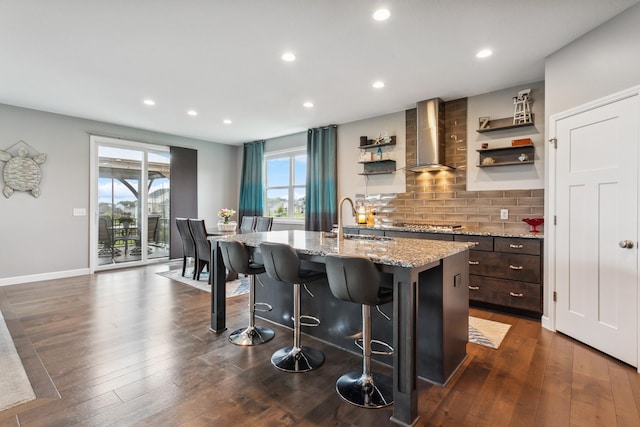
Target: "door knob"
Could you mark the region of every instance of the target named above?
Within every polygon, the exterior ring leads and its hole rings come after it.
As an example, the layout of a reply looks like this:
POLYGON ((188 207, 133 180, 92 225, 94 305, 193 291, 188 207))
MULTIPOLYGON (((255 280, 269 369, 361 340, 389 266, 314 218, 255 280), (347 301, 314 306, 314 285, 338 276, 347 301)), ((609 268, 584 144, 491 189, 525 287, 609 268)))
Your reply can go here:
POLYGON ((625 248, 630 249, 634 247, 634 245, 633 241, 628 240, 624 240, 619 242, 619 246, 622 248, 625 248))

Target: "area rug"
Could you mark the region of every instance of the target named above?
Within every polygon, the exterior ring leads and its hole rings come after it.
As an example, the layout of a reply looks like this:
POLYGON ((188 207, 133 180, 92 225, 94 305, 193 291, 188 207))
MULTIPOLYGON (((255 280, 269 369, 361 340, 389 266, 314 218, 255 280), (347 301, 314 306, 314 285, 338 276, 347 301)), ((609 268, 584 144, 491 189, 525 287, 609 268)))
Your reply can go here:
POLYGON ((0 412, 4 410, 22 403, 35 399, 35 395, 20 359, 15 348, 13 341, 4 321, 1 312, 0 315, 0 412))
MULTIPOLYGON (((181 269, 173 269, 165 272, 158 272, 157 274, 180 282, 187 285, 209 292, 211 292, 211 285, 208 284, 208 274, 202 273, 199 280, 195 280, 191 279, 190 273, 187 271, 185 278, 181 274, 181 269)), ((226 284, 226 298, 229 298, 242 295, 248 293, 249 287, 249 278, 244 277, 233 281, 228 281, 226 284)))
POLYGON ((496 349, 498 348, 509 330, 511 325, 489 320, 469 316, 469 342, 485 346, 496 349))

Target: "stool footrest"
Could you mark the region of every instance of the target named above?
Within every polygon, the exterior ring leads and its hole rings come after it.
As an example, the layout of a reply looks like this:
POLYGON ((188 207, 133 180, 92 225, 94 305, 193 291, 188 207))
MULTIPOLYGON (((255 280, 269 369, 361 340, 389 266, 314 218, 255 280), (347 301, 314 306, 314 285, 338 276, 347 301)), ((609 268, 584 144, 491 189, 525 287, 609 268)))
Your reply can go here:
POLYGON ((320 320, 316 317, 308 315, 300 315, 300 326, 316 327, 320 325, 320 320), (306 320, 306 322, 304 321, 302 320, 306 320))
POLYGON ((272 311, 273 308, 272 307, 270 304, 262 302, 256 302, 258 303, 254 303, 254 311, 261 312, 267 312, 272 311))
MULTIPOLYGON (((375 350, 371 349, 371 354, 380 355, 393 355, 394 351, 393 347, 386 343, 379 340, 372 339, 371 342, 372 346, 377 345, 382 347, 387 350, 375 350)), ((362 339, 363 338, 359 338, 354 341, 356 346, 363 350, 362 339)))

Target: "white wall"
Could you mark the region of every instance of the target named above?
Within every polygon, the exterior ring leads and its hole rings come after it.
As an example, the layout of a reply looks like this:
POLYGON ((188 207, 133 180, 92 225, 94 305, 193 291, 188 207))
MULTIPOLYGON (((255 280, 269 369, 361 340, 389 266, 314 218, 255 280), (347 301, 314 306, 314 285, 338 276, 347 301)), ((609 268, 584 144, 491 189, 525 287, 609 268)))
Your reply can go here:
MULTIPOLYGON (((553 115, 608 95, 640 84, 640 4, 630 8, 549 56, 545 65, 545 83, 546 89, 545 112, 547 120, 553 115)), ((549 259, 545 258, 544 300, 543 327, 554 328, 550 307, 553 307, 552 294, 549 284, 553 282, 549 259)), ((556 253, 548 247, 549 239, 545 239, 545 254, 556 253)), ((551 217, 555 212, 546 211, 544 216, 551 217)), ((545 182, 545 188, 549 188, 549 182, 545 182)), ((546 208, 552 205, 545 201, 546 208)), ((551 192, 545 191, 545 198, 551 192)))
POLYGON ((545 82, 535 82, 468 98, 467 131, 467 191, 534 189, 544 188, 545 131, 545 82), (479 160, 479 154, 476 150, 481 148, 481 143, 488 143, 490 148, 497 148, 511 146, 512 139, 531 138, 535 148, 535 164, 481 168, 477 167, 479 160), (533 101, 531 105, 535 126, 484 133, 477 133, 479 125, 478 121, 479 117, 488 116, 493 119, 513 117, 514 107, 512 99, 519 91, 530 88, 533 101))
MULTIPOLYGON (((406 185, 404 169, 406 165, 405 157, 406 149, 406 124, 405 111, 399 112, 377 117, 344 124, 338 126, 338 192, 339 198, 347 196, 352 198, 357 194, 396 193, 406 193, 406 185), (366 136, 370 139, 386 134, 390 136, 396 134, 396 145, 383 148, 385 155, 396 161, 396 173, 380 175, 359 175, 363 170, 363 165, 358 163, 360 156, 359 141, 361 136, 366 136)), ((345 224, 355 224, 355 219, 349 215, 345 215, 345 224)))
MULTIPOLYGON (((72 208, 84 208, 89 212, 89 132, 98 133, 161 145, 174 145, 198 150, 198 202, 199 215, 210 223, 217 222, 217 211, 224 206, 237 206, 237 155, 238 147, 191 139, 21 108, 0 104, 0 150, 5 150, 22 139, 36 150, 48 156, 42 167, 41 197, 36 198, 25 192, 16 192, 9 198, 0 195, 0 284, 20 283, 26 279, 34 280, 88 273, 89 264, 89 216, 73 217, 72 208)), ((5 163, 0 163, 1 170, 5 163)))
POLYGON ((638 85, 640 81, 640 3, 630 8, 549 56, 545 64, 545 81, 547 93, 545 107, 545 113, 547 117, 599 98, 638 85))

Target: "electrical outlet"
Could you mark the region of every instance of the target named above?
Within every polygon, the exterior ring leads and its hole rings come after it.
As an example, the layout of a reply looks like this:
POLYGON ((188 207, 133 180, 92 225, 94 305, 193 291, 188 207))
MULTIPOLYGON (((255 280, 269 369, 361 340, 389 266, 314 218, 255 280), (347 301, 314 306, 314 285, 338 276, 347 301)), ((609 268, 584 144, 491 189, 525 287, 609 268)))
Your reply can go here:
POLYGON ((501 209, 500 212, 500 219, 505 220, 509 219, 508 218, 508 209, 501 209))

